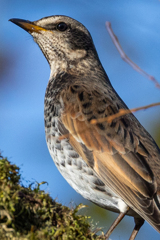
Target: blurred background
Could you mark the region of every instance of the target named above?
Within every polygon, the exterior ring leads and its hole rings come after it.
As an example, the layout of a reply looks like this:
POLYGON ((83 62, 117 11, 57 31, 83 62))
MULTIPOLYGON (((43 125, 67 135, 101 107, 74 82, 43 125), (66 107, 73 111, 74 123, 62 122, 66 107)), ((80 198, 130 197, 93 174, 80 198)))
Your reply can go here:
MULTIPOLYGON (((99 208, 84 199, 74 191, 62 177, 56 168, 49 154, 45 141, 43 111, 44 103, 44 96, 50 72, 48 64, 42 53, 29 34, 17 26, 7 20, 11 18, 20 18, 33 21, 46 16, 55 15, 66 15, 76 19, 85 25, 91 33, 101 61, 114 87, 120 96, 130 108, 137 107, 160 101, 160 90, 155 87, 154 83, 150 81, 135 71, 121 59, 105 28, 105 21, 110 21, 113 29, 127 55, 144 70, 156 78, 160 81, 160 23, 159 19, 160 7, 160 1, 156 0, 136 0, 132 1, 122 0, 96 0, 49 0, 43 1, 0 0, 0 96, 0 150, 2 155, 20 167, 23 178, 23 184, 27 184, 35 180, 39 182, 45 181, 49 184, 42 187, 60 202, 69 206, 74 204, 83 203, 89 206, 83 210, 83 214, 90 215, 94 219, 93 224, 99 227, 104 227, 105 232, 117 216, 117 215, 99 208)), ((153 108, 135 113, 136 117, 155 139, 160 147, 160 107, 153 108)), ((127 240, 134 226, 134 219, 127 216, 111 235, 112 240, 122 239, 127 240)), ((146 222, 137 236, 137 240, 151 239, 158 240, 160 235, 146 222)))

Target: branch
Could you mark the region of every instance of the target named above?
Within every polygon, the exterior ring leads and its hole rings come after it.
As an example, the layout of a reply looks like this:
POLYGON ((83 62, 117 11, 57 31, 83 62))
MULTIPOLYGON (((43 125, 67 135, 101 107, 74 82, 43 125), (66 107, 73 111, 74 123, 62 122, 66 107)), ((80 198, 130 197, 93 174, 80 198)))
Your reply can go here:
POLYGON ((121 58, 131 66, 131 67, 144 76, 147 77, 147 78, 155 83, 156 87, 160 89, 160 85, 156 79, 152 76, 147 73, 143 70, 137 65, 126 55, 121 46, 117 37, 114 33, 111 27, 111 23, 110 22, 106 22, 106 28, 113 42, 117 49, 120 54, 121 58))
POLYGON ((90 123, 92 124, 101 123, 105 121, 110 122, 111 122, 117 118, 123 116, 132 112, 132 113, 134 112, 138 112, 136 111, 147 109, 155 106, 159 106, 160 104, 160 102, 151 104, 141 107, 130 109, 120 109, 118 113, 112 115, 105 118, 93 119, 92 119, 90 123))
POLYGON ((91 231, 91 227, 88 221, 88 217, 79 214, 78 211, 86 206, 82 204, 70 208, 59 203, 52 199, 50 195, 43 190, 40 190, 40 186, 46 182, 39 183, 35 182, 27 187, 21 186, 21 177, 20 170, 15 164, 11 164, 7 159, 2 158, 0 161, 0 191, 1 195, 0 200, 0 240, 7 240, 11 239, 18 240, 28 240, 35 239, 33 240, 71 239, 71 240, 78 239, 103 240, 106 239, 102 230, 95 227, 94 231, 91 231), (102 232, 98 237, 95 233, 98 231, 102 232))
MULTIPOLYGON (((105 118, 93 119, 89 122, 92 124, 95 124, 105 122, 103 121, 111 122, 117 118, 118 118, 127 114, 135 112, 142 110, 144 110, 155 106, 159 106, 160 104, 160 102, 156 103, 151 104, 136 108, 130 109, 120 109, 118 113, 112 115, 105 118)), ((66 138, 69 138, 70 133, 67 133, 67 134, 57 137, 56 138, 61 141, 62 140, 66 138)), ((84 129, 80 131, 77 132, 79 133, 81 133, 85 132, 87 130, 87 126, 86 129, 84 129)), ((77 133, 76 131, 75 133, 77 134, 77 133)))

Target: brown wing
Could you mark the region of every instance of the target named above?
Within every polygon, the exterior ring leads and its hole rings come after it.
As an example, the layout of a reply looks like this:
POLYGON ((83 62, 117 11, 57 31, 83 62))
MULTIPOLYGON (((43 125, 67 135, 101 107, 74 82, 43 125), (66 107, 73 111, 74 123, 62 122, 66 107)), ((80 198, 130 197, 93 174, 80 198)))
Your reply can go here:
MULTIPOLYGON (((105 122, 103 123, 94 125, 90 123, 90 119, 96 119, 106 117, 117 112, 119 108, 125 107, 122 102, 117 103, 115 98, 109 96, 109 94, 101 89, 89 89, 84 86, 79 86, 75 84, 61 93, 61 102, 63 102, 64 108, 61 116, 61 120, 65 127, 69 132, 69 138, 71 144, 87 163, 91 167, 92 167, 105 184, 107 185, 118 195, 136 212, 146 220, 158 231, 160 231, 160 205, 158 202, 156 193, 157 191, 157 184, 153 173, 148 163, 150 157, 151 157, 149 152, 141 141, 140 137, 133 132, 139 122, 130 114, 110 123, 105 122)), ((146 134, 146 138, 151 137, 146 134)))

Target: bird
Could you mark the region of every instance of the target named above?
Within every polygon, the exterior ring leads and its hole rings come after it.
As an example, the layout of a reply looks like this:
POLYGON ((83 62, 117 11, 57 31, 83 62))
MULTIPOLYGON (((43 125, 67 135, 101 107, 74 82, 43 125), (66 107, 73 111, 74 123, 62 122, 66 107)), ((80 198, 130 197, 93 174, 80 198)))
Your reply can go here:
POLYGON ((85 198, 105 209, 120 213, 105 235, 106 240, 126 214, 134 217, 135 225, 129 239, 134 240, 145 220, 157 231, 160 233, 160 150, 151 136, 139 122, 131 112, 130 113, 114 119, 110 122, 105 119, 110 116, 119 112, 120 109, 129 109, 114 89, 100 61, 94 44, 91 35, 84 25, 74 19, 67 16, 59 15, 54 15, 35 21, 31 21, 14 18, 9 20, 29 33, 40 48, 48 62, 50 66, 50 76, 45 94, 44 107, 44 111, 45 133, 47 145, 51 156, 56 166, 62 175, 71 186, 74 189, 85 198), (102 122, 98 122, 99 119, 104 119, 102 122))

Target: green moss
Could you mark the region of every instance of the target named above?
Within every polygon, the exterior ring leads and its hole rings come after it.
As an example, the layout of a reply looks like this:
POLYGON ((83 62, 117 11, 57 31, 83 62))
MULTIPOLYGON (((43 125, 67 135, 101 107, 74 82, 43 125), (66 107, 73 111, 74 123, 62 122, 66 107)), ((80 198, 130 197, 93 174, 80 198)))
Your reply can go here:
POLYGON ((96 239, 104 239, 104 236, 95 236, 93 232, 91 232, 89 223, 88 222, 88 217, 77 214, 78 210, 85 206, 81 204, 76 207, 71 209, 58 203, 50 197, 48 193, 46 193, 40 189, 40 185, 45 183, 31 185, 27 187, 22 186, 20 180, 21 180, 20 169, 16 165, 12 164, 6 159, 0 159, 0 232, 1 240, 30 240, 38 240, 43 239, 50 240, 54 239, 61 240, 66 240, 79 239, 83 240, 96 239))

